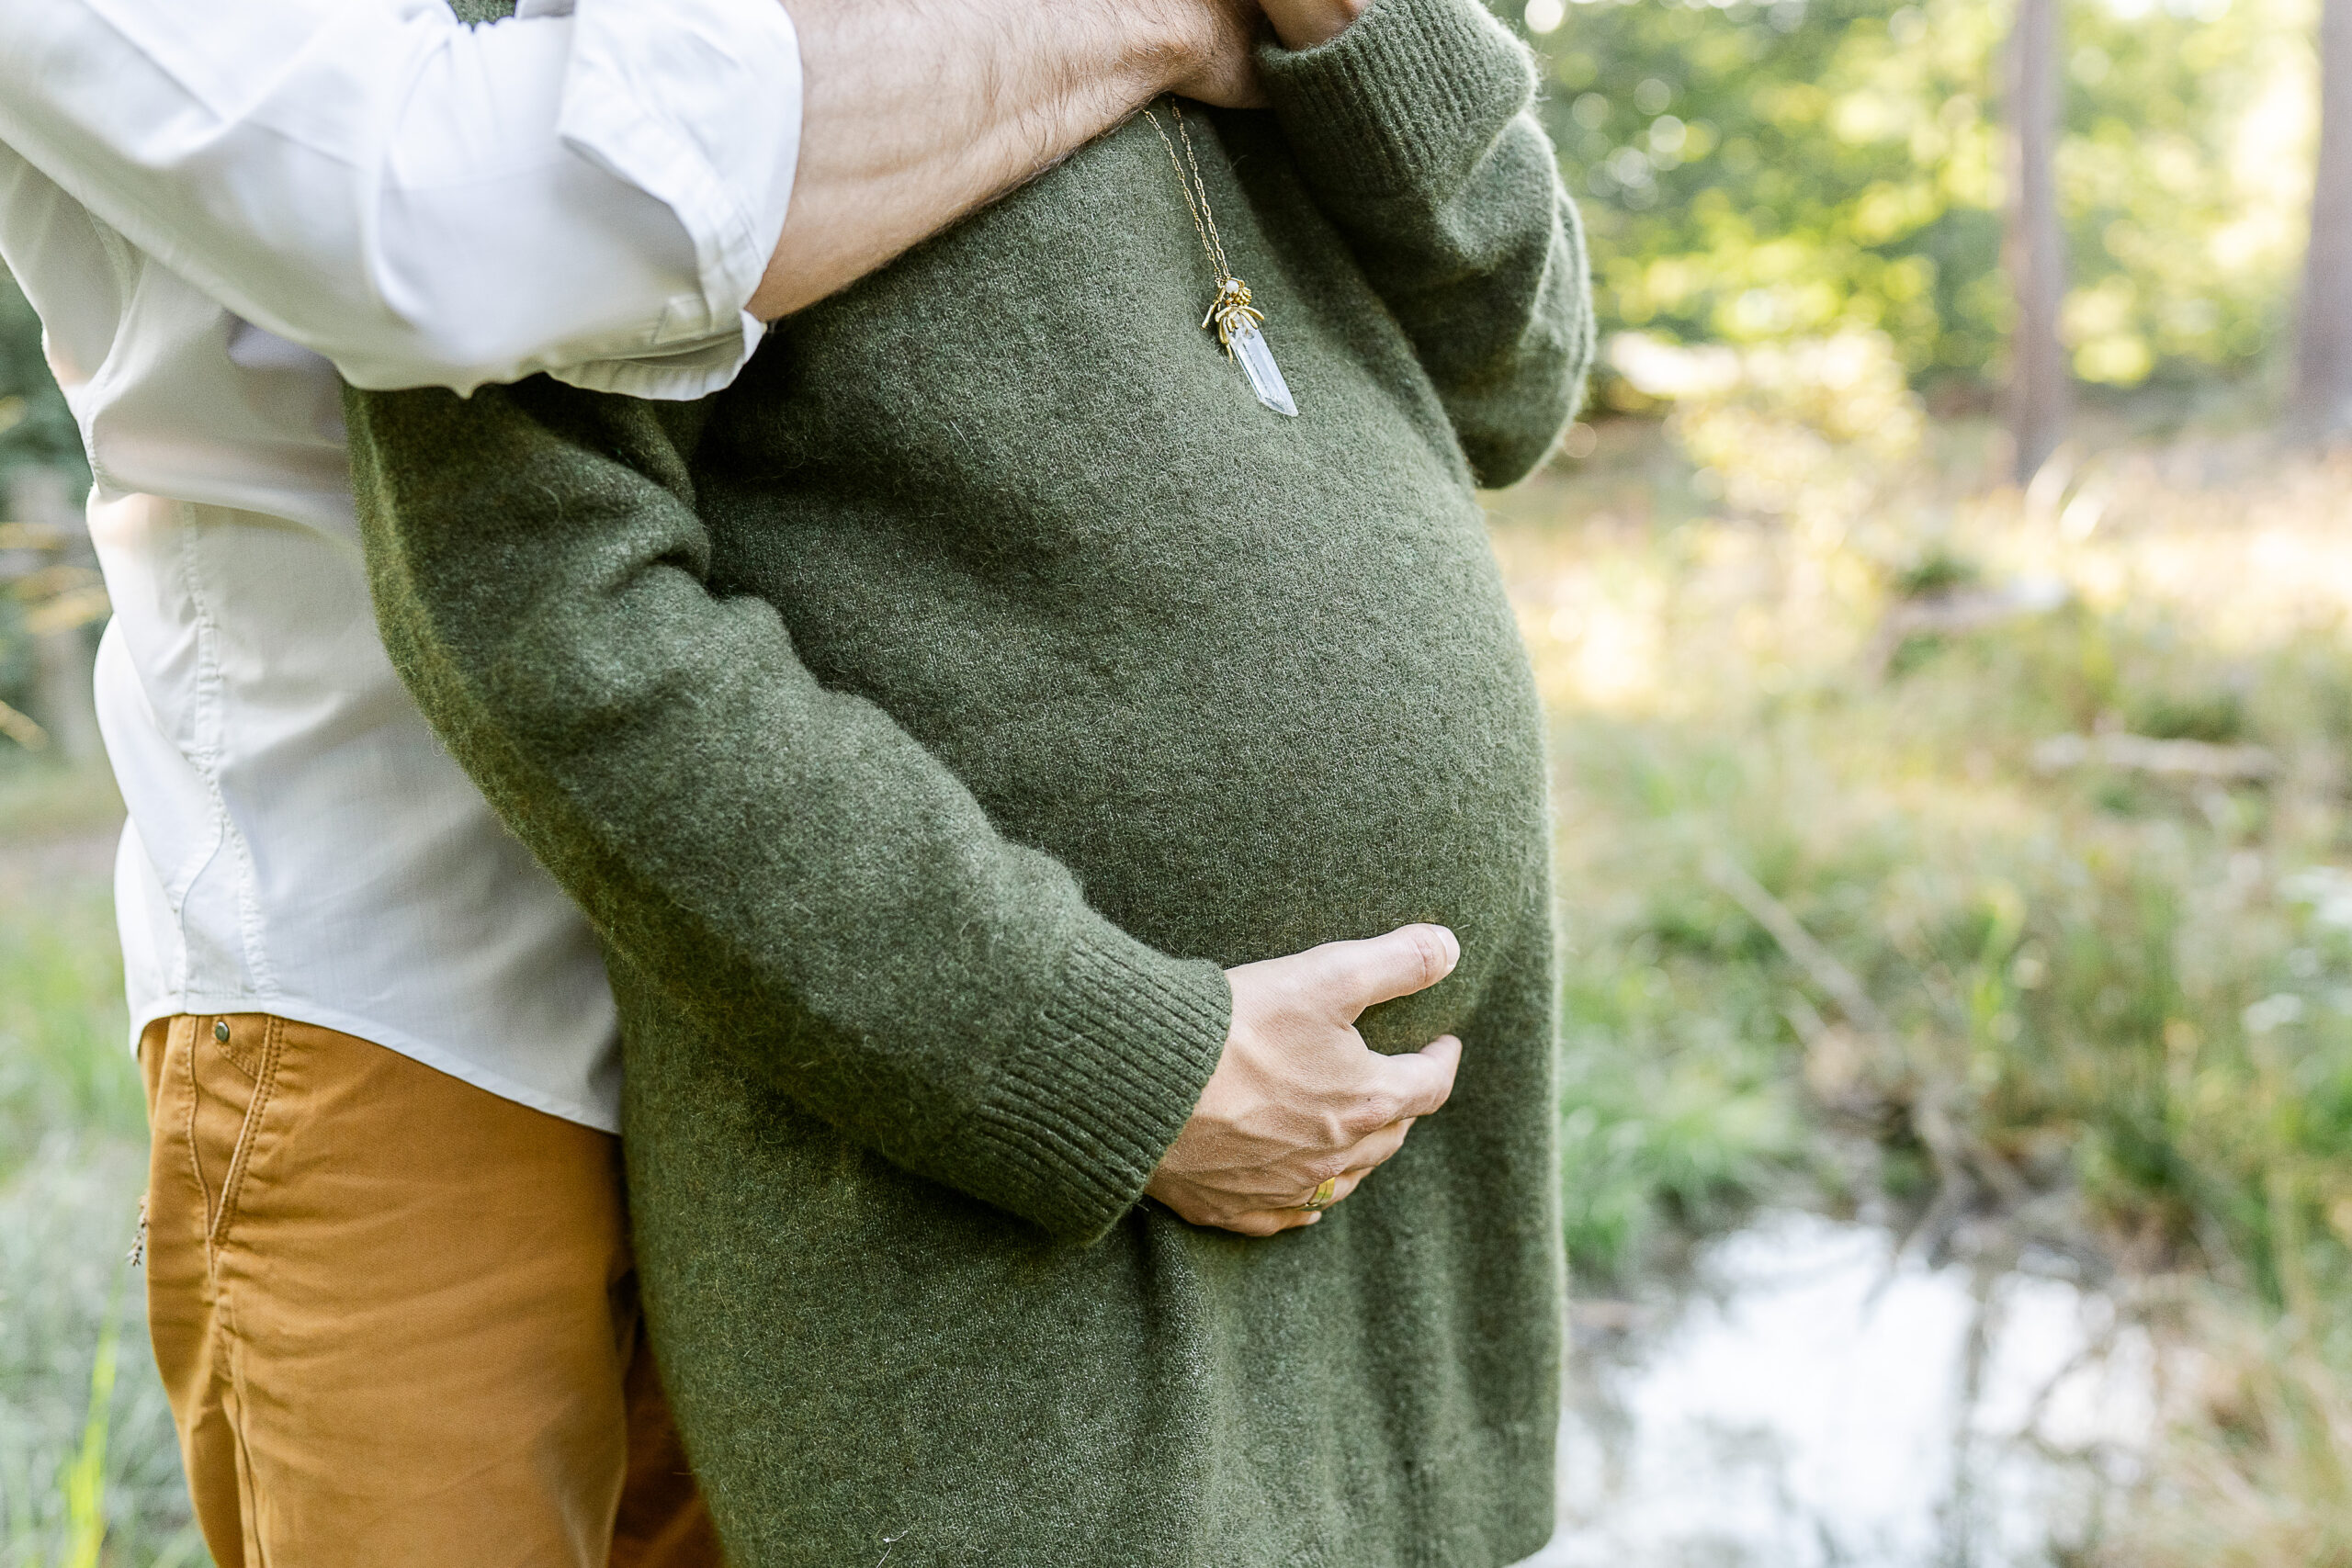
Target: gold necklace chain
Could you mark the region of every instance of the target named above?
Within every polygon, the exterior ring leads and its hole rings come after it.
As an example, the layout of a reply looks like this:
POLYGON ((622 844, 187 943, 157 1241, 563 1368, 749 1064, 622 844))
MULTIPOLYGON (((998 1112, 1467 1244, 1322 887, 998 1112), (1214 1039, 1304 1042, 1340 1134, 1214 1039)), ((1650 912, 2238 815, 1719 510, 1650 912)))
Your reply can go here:
POLYGON ((1216 276, 1217 291, 1201 327, 1215 327, 1217 340, 1230 360, 1239 363, 1259 402, 1278 413, 1296 418, 1297 405, 1261 330, 1265 315, 1253 306, 1249 286, 1233 274, 1216 222, 1208 190, 1182 108, 1172 96, 1168 99, 1168 109, 1177 127, 1177 139, 1172 139, 1149 105, 1143 110, 1169 153, 1194 227, 1216 276))
POLYGON ((1191 216, 1221 285, 1232 276, 1216 226, 1205 183, 1199 169, 1193 145, 1179 105, 1171 98, 1168 104, 1184 147, 1182 159, 1157 115, 1148 106, 1143 112, 1159 134, 1170 157, 1191 216))
POLYGON ((1182 143, 1182 154, 1149 106, 1142 111, 1159 135, 1170 155, 1191 217, 1216 275, 1218 292, 1201 325, 1205 328, 1215 324, 1220 344, 1231 355, 1236 336, 1246 327, 1262 326, 1264 314, 1253 308, 1248 285, 1232 273, 1216 223, 1208 192, 1181 107, 1171 96, 1167 103, 1182 143))

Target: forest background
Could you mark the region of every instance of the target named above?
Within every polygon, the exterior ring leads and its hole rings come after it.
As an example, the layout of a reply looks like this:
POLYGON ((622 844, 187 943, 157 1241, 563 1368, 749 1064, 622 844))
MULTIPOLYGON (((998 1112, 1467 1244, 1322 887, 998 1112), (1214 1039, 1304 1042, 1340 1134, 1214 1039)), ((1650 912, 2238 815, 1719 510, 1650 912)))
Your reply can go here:
MULTIPOLYGON (((2305 304, 2322 92, 2320 0, 1508 0, 1546 72, 1543 107, 1589 230, 1606 354, 1590 408, 1547 473, 1492 503, 1495 536, 1555 722, 1566 928, 1566 1209, 1580 1296, 1602 1301, 1764 1204, 1877 1217, 1924 1255, 2096 1280, 2176 1354, 2152 1447, 2118 1475, 2119 1506, 2051 1547, 2051 1562, 2352 1564, 2352 461, 2324 440, 2352 407, 2307 395, 2310 321, 2352 317, 2346 288, 2305 304), (2063 395, 2022 407, 2036 354, 2063 395)), ((143 1132, 107 926, 107 842, 119 812, 84 709, 104 596, 70 504, 89 478, 25 300, 0 276, 0 1563, 201 1562, 119 1260, 143 1132)), ((2352 0, 2329 0, 2346 95, 2352 0)))

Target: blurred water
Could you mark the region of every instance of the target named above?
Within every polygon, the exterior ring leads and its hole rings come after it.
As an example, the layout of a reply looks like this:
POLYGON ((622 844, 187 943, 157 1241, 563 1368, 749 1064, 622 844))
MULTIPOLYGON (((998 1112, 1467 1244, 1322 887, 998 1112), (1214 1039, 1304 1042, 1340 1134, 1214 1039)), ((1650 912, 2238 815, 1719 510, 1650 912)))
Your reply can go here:
POLYGON ((1525 1568, 2033 1568, 2058 1563, 2094 1538, 2155 1419, 2154 1348, 2100 1295, 2057 1278, 1925 1263, 1902 1254, 1887 1230, 1801 1213, 1777 1213, 1701 1251, 1688 1279, 1621 1303, 1580 1303, 1562 1453, 1561 1535, 1525 1568))

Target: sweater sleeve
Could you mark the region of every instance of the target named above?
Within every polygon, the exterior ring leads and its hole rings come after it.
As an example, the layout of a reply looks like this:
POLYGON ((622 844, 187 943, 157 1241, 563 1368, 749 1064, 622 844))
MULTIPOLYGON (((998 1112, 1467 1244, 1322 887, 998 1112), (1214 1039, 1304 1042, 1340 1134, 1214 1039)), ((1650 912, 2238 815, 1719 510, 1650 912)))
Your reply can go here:
POLYGON ((1595 344, 1585 248, 1577 212, 1561 184, 1553 146, 1529 109, 1535 81, 1527 51, 1475 0, 1377 0, 1335 39, 1300 52, 1266 44, 1259 59, 1267 94, 1320 206, 1348 238, 1368 276, 1406 331, 1438 390, 1480 485, 1514 483, 1544 459, 1580 402, 1595 344))
POLYGON ((1135 1202, 1220 1059, 1231 996, 1220 968, 1154 952, 1091 910, 1063 864, 1001 836, 967 789, 882 709, 815 681, 773 606, 711 581, 709 539, 694 506, 686 457, 708 405, 663 405, 582 391, 543 378, 461 399, 438 390, 348 395, 355 482, 379 621, 391 655, 437 732, 507 823, 583 908, 617 960, 697 1029, 860 1145, 1077 1242, 1099 1236, 1135 1202))

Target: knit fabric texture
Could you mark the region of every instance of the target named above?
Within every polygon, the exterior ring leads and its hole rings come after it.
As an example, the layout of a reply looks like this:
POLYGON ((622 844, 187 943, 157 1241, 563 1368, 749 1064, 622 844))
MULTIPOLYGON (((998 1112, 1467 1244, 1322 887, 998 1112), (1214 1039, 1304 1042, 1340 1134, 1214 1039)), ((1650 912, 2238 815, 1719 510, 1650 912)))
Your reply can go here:
POLYGON ((1541 1547, 1551 1528, 1562 1306, 1553 1071, 1555 975, 1544 754, 1535 691, 1474 495, 1537 464, 1574 409, 1592 348, 1583 247, 1531 100, 1526 51, 1472 0, 1379 0, 1330 44, 1261 53, 1271 111, 1186 110, 1218 227, 1301 410, 1271 413, 1199 322, 1216 286, 1165 145, 1139 117, 860 284, 783 322, 732 389, 694 405, 644 403, 538 381, 477 393, 353 393, 347 402, 361 519, 385 640, 440 736, 603 934, 624 1019, 626 1150, 643 1295, 671 1397, 732 1560, 743 1568, 1498 1568, 1541 1547), (1323 1224, 1263 1241, 1190 1226, 1141 1194, 1218 1060, 1230 1014, 1224 968, 1420 919, 1450 925, 1464 955, 1448 980, 1361 1020, 1374 1049, 1412 1050, 1452 1030, 1467 1046, 1453 1101, 1323 1224))

